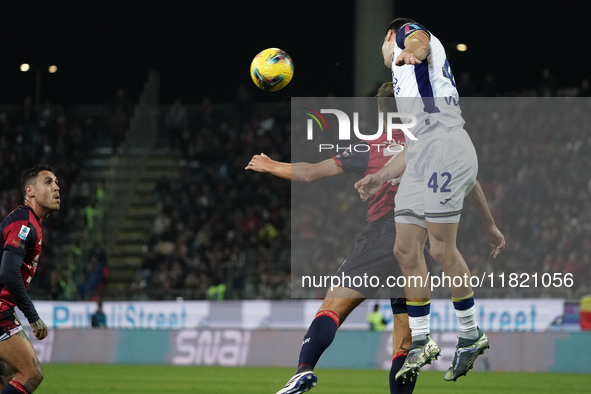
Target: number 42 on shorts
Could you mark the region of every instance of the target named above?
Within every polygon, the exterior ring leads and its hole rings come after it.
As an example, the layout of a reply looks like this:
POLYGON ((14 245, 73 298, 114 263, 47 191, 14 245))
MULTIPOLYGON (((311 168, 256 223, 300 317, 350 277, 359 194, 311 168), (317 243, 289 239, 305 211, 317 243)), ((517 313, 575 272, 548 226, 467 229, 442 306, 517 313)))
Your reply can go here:
POLYGON ((437 193, 438 191, 444 193, 451 192, 451 189, 447 188, 447 187, 452 179, 452 175, 448 172, 441 173, 441 180, 444 181, 440 189, 439 187, 438 180, 438 173, 434 172, 430 178, 427 185, 429 188, 433 189, 433 193, 437 193))

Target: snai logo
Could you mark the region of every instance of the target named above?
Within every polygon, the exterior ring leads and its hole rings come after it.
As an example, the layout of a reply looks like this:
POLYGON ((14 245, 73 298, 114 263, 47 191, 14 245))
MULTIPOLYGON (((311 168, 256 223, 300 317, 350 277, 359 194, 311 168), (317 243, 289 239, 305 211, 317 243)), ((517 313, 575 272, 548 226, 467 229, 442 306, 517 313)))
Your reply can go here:
POLYGON ((172 364, 177 365, 209 365, 232 366, 244 366, 247 360, 249 348, 251 333, 245 330, 228 329, 224 330, 219 329, 215 330, 206 329, 202 330, 192 329, 187 329, 175 332, 174 344, 176 345, 173 351, 172 360, 172 364))

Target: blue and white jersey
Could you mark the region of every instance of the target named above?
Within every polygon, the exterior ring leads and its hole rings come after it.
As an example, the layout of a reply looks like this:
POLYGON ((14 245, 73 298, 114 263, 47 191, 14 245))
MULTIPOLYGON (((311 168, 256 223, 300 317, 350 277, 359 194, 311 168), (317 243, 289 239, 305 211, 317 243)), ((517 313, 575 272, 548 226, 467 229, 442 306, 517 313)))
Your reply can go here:
MULTIPOLYGON (((417 125, 409 130, 416 136, 424 135, 435 129, 437 121, 450 128, 464 125, 459 104, 459 97, 452 71, 446 56, 444 48, 440 41, 420 24, 414 22, 401 26, 396 35, 396 43, 393 55, 392 73, 394 91, 399 113, 411 113, 417 117, 417 125), (430 44, 428 54, 421 64, 397 66, 393 63, 405 47, 407 40, 420 32, 427 34, 430 39, 430 44)), ((409 119, 404 119, 405 123, 409 123, 409 119)), ((407 144, 414 142, 407 139, 407 144)))

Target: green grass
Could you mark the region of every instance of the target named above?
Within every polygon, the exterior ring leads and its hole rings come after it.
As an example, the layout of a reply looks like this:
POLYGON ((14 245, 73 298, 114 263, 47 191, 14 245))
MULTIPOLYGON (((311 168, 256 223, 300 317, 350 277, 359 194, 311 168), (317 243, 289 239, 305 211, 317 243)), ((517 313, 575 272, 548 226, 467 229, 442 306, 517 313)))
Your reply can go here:
MULTIPOLYGON (((196 393, 219 394, 275 393, 292 375, 294 369, 278 368, 243 368, 195 367, 116 365, 79 365, 49 364, 44 366, 45 379, 36 393, 43 394, 154 393, 196 393)), ((443 372, 424 371, 420 376, 415 393, 419 394, 460 393, 476 394, 483 393, 517 393, 521 394, 548 393, 589 393, 591 385, 591 375, 573 374, 489 372, 470 372, 467 378, 460 378, 457 383, 443 381, 443 372)), ((360 370, 328 370, 318 369, 319 384, 312 392, 318 394, 343 394, 388 393, 388 371, 360 370)))

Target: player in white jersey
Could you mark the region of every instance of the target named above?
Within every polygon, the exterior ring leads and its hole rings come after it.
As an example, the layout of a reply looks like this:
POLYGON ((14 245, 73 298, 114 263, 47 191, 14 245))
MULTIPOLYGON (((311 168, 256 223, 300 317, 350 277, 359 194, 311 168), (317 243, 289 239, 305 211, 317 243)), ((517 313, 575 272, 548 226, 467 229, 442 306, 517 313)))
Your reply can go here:
MULTIPOLYGON (((474 188, 478 166, 476 152, 468 135, 464 129, 455 82, 441 42, 420 24, 408 19, 399 18, 392 22, 387 30, 382 49, 385 64, 392 69, 394 91, 399 111, 414 116, 418 122, 409 129, 416 139, 406 138, 407 146, 405 162, 401 163, 401 155, 375 174, 369 175, 355 184, 364 200, 375 193, 386 180, 399 176, 404 171, 395 201, 396 239, 394 251, 404 276, 421 276, 426 283, 428 274, 422 251, 428 235, 431 253, 448 277, 470 277, 470 272, 455 244, 464 197, 474 188)), ((414 379, 421 367, 435 359, 440 353, 440 348, 430 337, 430 289, 429 285, 419 286, 409 280, 405 289, 409 319, 413 342, 405 362, 395 378, 401 382, 414 379)), ((463 279, 461 285, 451 282, 452 299, 459 323, 459 341, 453 361, 444 378, 454 381, 471 369, 475 360, 490 345, 487 337, 477 326, 473 292, 469 282, 463 279)), ((504 248, 505 242, 491 218, 489 234, 499 234, 488 239, 495 248, 491 254, 494 258, 504 248)))

